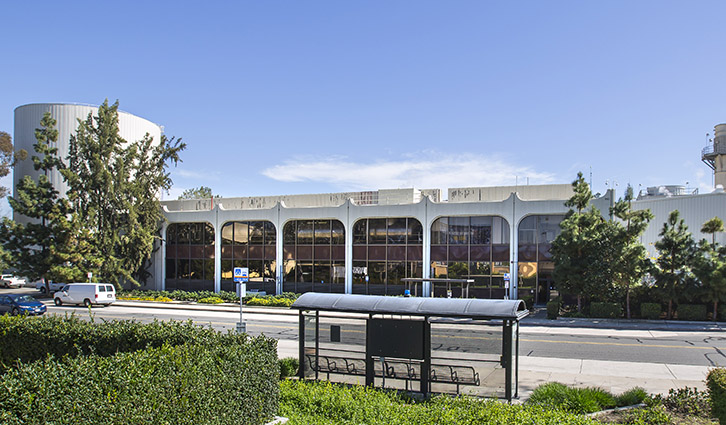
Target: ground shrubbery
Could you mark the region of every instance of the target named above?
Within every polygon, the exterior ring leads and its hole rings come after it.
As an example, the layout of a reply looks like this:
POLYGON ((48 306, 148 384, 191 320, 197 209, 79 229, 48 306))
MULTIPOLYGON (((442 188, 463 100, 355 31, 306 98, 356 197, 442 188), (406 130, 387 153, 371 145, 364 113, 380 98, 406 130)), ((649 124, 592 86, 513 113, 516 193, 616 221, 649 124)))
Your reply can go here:
POLYGON ((641 403, 647 396, 644 390, 638 388, 634 388, 623 394, 617 397, 605 390, 598 388, 573 388, 557 382, 553 382, 539 386, 534 390, 527 403, 541 405, 546 407, 563 409, 575 413, 591 413, 619 406, 626 406, 641 403))
POLYGON ((711 407, 713 416, 719 419, 722 424, 726 424, 726 368, 718 368, 710 371, 707 378, 707 386, 708 386, 711 399, 711 407))
POLYGON ((280 415, 290 418, 289 425, 308 424, 426 425, 433 424, 445 424, 449 425, 472 424, 504 425, 517 424, 560 425, 574 425, 599 424, 595 420, 559 409, 551 409, 536 405, 511 405, 493 400, 485 400, 463 397, 438 396, 428 401, 419 402, 392 391, 381 391, 362 386, 353 386, 349 387, 323 382, 288 380, 281 382, 281 394, 280 415))
MULTIPOLYGON (((164 301, 186 301, 210 304, 229 303, 239 303, 239 298, 234 292, 226 291, 221 291, 217 293, 210 291, 184 291, 180 290, 168 291, 134 290, 123 290, 118 293, 117 298, 121 300, 164 301)), ((287 292, 279 295, 249 295, 243 298, 243 304, 253 306, 290 307, 299 295, 287 292)))
POLYGON ((705 305, 695 304, 680 304, 677 309, 677 316, 679 320, 703 321, 707 320, 707 310, 705 305))
POLYGON ((279 372, 275 341, 265 337, 250 338, 246 335, 229 333, 224 334, 188 323, 160 322, 145 324, 128 321, 94 323, 72 318, 46 317, 36 318, 3 316, 0 322, 0 424, 46 424, 109 423, 122 425, 144 423, 171 424, 219 424, 262 423, 270 419, 277 410, 279 397, 279 372))
POLYGON ((622 309, 619 303, 592 302, 590 306, 590 316, 596 318, 617 318, 621 317, 622 313, 622 309))
POLYGON ((651 320, 655 320, 659 319, 662 313, 662 309, 660 303, 642 303, 640 307, 640 313, 642 318, 651 320))

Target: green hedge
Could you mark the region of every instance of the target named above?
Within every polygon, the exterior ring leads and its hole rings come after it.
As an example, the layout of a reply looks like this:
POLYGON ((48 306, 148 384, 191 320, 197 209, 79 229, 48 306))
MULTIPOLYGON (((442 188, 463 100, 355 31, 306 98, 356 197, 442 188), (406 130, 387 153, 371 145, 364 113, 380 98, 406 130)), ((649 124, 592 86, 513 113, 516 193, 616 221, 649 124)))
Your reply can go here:
POLYGON ((126 425, 147 423, 152 424, 220 424, 263 423, 270 420, 277 411, 279 400, 278 373, 274 341, 260 336, 241 344, 193 343, 173 347, 169 345, 105 357, 96 355, 45 359, 35 363, 22 363, 0 377, 0 423, 11 425, 51 423, 57 425, 91 423, 126 425))
POLYGON ((596 302, 592 302, 590 306, 590 316, 596 318, 620 318, 622 315, 622 309, 619 303, 596 302))
POLYGON ((560 303, 559 299, 555 299, 549 302, 548 302, 546 306, 547 310, 547 318, 552 320, 556 319, 559 315, 560 309, 560 303))
POLYGON ((677 310, 677 316, 679 320, 703 321, 707 320, 707 310, 705 305, 695 304, 679 304, 677 310))
POLYGON ((712 416, 718 418, 721 424, 726 424, 726 368, 718 368, 710 371, 707 377, 707 387, 708 387, 711 400, 711 412, 712 416))
POLYGON ((642 303, 640 307, 640 314, 642 318, 651 320, 655 320, 659 319, 662 313, 662 306, 658 303, 642 303))
POLYGON ((726 321, 726 305, 720 303, 719 307, 718 308, 718 320, 721 321, 726 321))
POLYGON ((72 316, 65 318, 58 316, 44 316, 37 318, 4 315, 0 319, 0 370, 19 360, 25 362, 39 360, 49 355, 60 357, 67 355, 75 356, 94 353, 104 357, 121 352, 129 352, 151 347, 159 347, 164 344, 179 345, 192 341, 197 342, 209 341, 220 344, 238 343, 243 336, 235 334, 221 334, 215 330, 194 325, 191 321, 185 322, 163 322, 157 321, 147 324, 131 321, 107 321, 96 323, 88 322, 72 316))

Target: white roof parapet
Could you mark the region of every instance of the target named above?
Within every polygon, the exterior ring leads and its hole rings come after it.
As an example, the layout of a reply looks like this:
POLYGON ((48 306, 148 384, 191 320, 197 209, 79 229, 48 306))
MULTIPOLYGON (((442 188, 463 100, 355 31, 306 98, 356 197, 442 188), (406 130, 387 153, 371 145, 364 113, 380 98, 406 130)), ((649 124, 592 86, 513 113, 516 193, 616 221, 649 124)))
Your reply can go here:
POLYGON ((452 203, 463 202, 481 202, 502 201, 510 197, 511 194, 516 192, 519 199, 528 201, 535 200, 566 200, 572 197, 573 193, 572 184, 552 184, 548 185, 503 186, 489 187, 448 188, 448 202, 452 203))
MULTIPOLYGON (((225 210, 272 209, 280 202, 286 208, 340 207, 350 198, 355 205, 399 205, 414 204, 420 202, 423 194, 440 198, 440 189, 431 189, 422 191, 412 188, 404 189, 385 189, 373 191, 348 192, 294 195, 245 197, 213 198, 214 205, 221 204, 225 210)), ((195 211, 211 209, 211 199, 203 199, 199 200, 175 200, 161 201, 170 211, 195 211)))

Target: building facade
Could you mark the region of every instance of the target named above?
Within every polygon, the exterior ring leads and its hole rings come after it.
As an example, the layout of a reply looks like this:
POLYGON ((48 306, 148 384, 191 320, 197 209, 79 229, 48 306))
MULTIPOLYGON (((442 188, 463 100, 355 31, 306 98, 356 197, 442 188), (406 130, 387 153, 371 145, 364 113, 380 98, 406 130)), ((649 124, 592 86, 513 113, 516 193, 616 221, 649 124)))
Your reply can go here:
MULTIPOLYGON (((571 185, 449 189, 449 202, 440 202, 438 191, 407 189, 339 194, 300 195, 282 197, 236 198, 161 202, 168 222, 163 230, 164 240, 154 260, 154 286, 158 289, 234 290, 233 267, 248 267, 250 279, 249 289, 273 293, 310 291, 386 295, 401 295, 407 287, 402 278, 463 278, 475 280, 470 287, 470 296, 485 298, 502 298, 506 296, 530 296, 536 302, 546 302, 553 280, 549 245, 559 233, 559 223, 567 212, 564 201, 572 195, 571 185)), ((596 207, 607 213, 613 201, 612 192, 593 200, 596 207)), ((443 287, 430 287, 425 283, 416 291, 440 295, 443 287)), ((458 295, 460 288, 453 288, 454 296, 458 295)))

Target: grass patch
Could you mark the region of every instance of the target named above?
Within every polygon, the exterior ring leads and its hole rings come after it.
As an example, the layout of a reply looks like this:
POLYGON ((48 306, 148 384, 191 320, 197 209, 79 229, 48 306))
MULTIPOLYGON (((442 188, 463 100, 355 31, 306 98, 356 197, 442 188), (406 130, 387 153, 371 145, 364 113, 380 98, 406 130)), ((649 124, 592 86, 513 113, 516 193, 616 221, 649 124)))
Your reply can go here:
POLYGON ((596 412, 617 407, 629 406, 641 403, 649 397, 643 388, 636 387, 617 396, 603 389, 595 387, 581 388, 570 387, 560 383, 554 382, 541 385, 534 390, 527 403, 552 408, 562 409, 570 412, 583 414, 596 412))
POLYGON ((377 390, 362 386, 346 386, 322 382, 287 380, 280 383, 281 391, 280 415, 290 418, 289 425, 302 424, 315 424, 418 425, 441 424, 453 425, 474 424, 507 425, 511 424, 566 425, 598 425, 596 420, 559 409, 552 409, 539 405, 509 405, 503 402, 462 397, 437 396, 427 401, 418 401, 391 391, 377 390))

